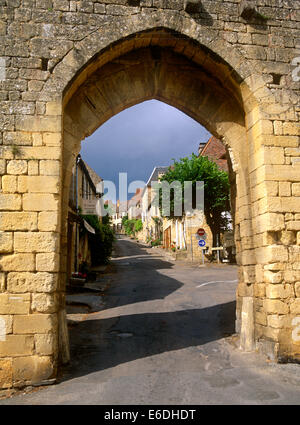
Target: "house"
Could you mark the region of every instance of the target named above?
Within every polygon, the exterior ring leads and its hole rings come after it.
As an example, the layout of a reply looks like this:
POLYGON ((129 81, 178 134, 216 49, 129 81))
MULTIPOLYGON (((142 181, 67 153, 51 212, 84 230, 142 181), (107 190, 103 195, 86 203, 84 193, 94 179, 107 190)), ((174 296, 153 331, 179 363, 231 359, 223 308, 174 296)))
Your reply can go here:
POLYGON ((97 206, 103 193, 98 192, 97 187, 102 180, 100 176, 78 155, 73 167, 69 194, 69 198, 67 244, 67 279, 69 280, 73 273, 77 273, 82 271, 91 265, 91 250, 89 244, 88 234, 95 234, 95 229, 84 219, 84 215, 95 215, 100 222, 101 218, 97 213, 97 206))
POLYGON ((198 152, 199 156, 205 156, 212 161, 216 163, 219 167, 221 169, 224 171, 228 172, 228 166, 226 154, 226 150, 224 145, 220 140, 213 136, 211 136, 209 140, 205 143, 199 143, 199 145, 198 152))
POLYGON ((141 205, 143 188, 137 188, 135 193, 132 198, 128 201, 128 219, 140 219, 141 217, 141 205))
POLYGON ((123 217, 127 216, 128 212, 128 201, 123 201, 117 200, 117 205, 116 203, 114 211, 111 215, 111 220, 112 226, 115 232, 120 232, 122 229, 122 221, 123 217))
POLYGON ((157 240, 162 238, 162 220, 158 203, 154 202, 155 192, 152 185, 159 181, 160 177, 168 170, 169 166, 156 166, 153 170, 143 190, 142 195, 142 211, 141 216, 143 224, 142 239, 146 242, 152 240, 157 240))

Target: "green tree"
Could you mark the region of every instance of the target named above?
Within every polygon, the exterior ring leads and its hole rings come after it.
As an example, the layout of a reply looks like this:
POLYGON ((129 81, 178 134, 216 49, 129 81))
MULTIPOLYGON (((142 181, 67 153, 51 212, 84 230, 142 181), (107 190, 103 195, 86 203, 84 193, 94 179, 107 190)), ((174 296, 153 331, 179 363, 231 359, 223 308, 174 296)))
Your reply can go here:
POLYGON ((113 231, 110 225, 108 216, 103 217, 103 221, 101 223, 97 215, 81 215, 95 230, 95 234, 88 233, 88 236, 91 249, 91 256, 92 266, 96 266, 102 264, 107 264, 112 253, 113 243, 115 239, 113 231))
MULTIPOLYGON (((227 173, 219 168, 215 162, 211 161, 206 157, 193 154, 189 157, 182 158, 178 161, 173 160, 173 165, 169 167, 168 172, 161 177, 159 181, 165 181, 170 184, 175 181, 180 182, 181 188, 180 201, 171 189, 170 200, 171 207, 170 209, 171 217, 174 216, 174 210, 177 203, 182 202, 183 209, 183 190, 185 181, 192 181, 193 204, 194 209, 196 206, 196 181, 204 181, 204 213, 208 224, 213 234, 213 244, 216 245, 216 236, 227 226, 227 221, 222 213, 230 210, 230 197, 229 193, 230 187, 229 179, 227 173)), ((160 209, 163 215, 161 200, 161 193, 160 196, 160 209)))
POLYGON ((128 216, 124 216, 122 219, 122 226, 124 227, 125 233, 129 236, 135 236, 135 233, 140 231, 143 227, 143 224, 141 219, 128 219, 128 216))

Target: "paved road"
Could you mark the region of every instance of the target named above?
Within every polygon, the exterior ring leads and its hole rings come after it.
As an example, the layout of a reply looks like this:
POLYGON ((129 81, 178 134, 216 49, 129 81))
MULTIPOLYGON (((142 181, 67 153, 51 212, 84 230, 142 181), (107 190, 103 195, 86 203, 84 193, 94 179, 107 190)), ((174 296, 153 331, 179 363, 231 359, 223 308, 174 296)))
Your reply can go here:
POLYGON ((123 237, 117 244, 110 277, 111 282, 104 298, 105 304, 101 311, 89 314, 86 319, 71 330, 72 364, 65 370, 60 383, 39 391, 2 400, 0 404, 220 404, 300 404, 300 365, 279 365, 268 362, 265 358, 255 353, 243 353, 238 349, 234 332, 235 308, 235 295, 237 270, 235 266, 216 266, 204 268, 183 263, 172 262, 158 254, 158 250, 143 247, 123 237))

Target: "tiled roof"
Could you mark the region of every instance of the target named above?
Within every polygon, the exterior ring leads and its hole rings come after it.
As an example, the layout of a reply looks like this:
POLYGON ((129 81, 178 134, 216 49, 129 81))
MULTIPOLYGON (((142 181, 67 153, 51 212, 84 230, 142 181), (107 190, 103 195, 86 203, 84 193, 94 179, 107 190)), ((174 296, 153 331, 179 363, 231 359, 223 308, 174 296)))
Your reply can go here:
MULTIPOLYGON (((199 148, 199 155, 202 156, 207 156, 210 160, 215 162, 221 169, 227 172, 228 170, 228 166, 226 156, 226 152, 225 148, 223 144, 220 140, 213 136, 212 136, 201 150, 199 148)), ((201 148, 201 143, 200 146, 201 148)))

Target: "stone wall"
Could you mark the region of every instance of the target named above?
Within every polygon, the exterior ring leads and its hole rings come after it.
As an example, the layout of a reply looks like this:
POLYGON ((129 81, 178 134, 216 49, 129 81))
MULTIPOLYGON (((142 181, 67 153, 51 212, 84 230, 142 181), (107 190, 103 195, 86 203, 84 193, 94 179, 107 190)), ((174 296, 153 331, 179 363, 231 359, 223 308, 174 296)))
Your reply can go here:
POLYGON ((183 0, 129 0, 81 1, 57 0, 1 0, 0 5, 0 168, 1 182, 0 205, 0 388, 45 382, 55 377, 58 360, 68 360, 64 304, 66 261, 66 203, 73 161, 80 148, 80 141, 117 112, 142 100, 157 98, 173 105, 197 119, 227 146, 236 180, 235 234, 240 272, 237 294, 237 329, 241 334, 241 344, 244 349, 262 348, 276 359, 300 359, 300 244, 299 133, 298 125, 300 44, 299 29, 300 2, 296 0, 257 0, 255 15, 241 17, 240 1, 204 0, 195 8, 185 10, 183 0))

